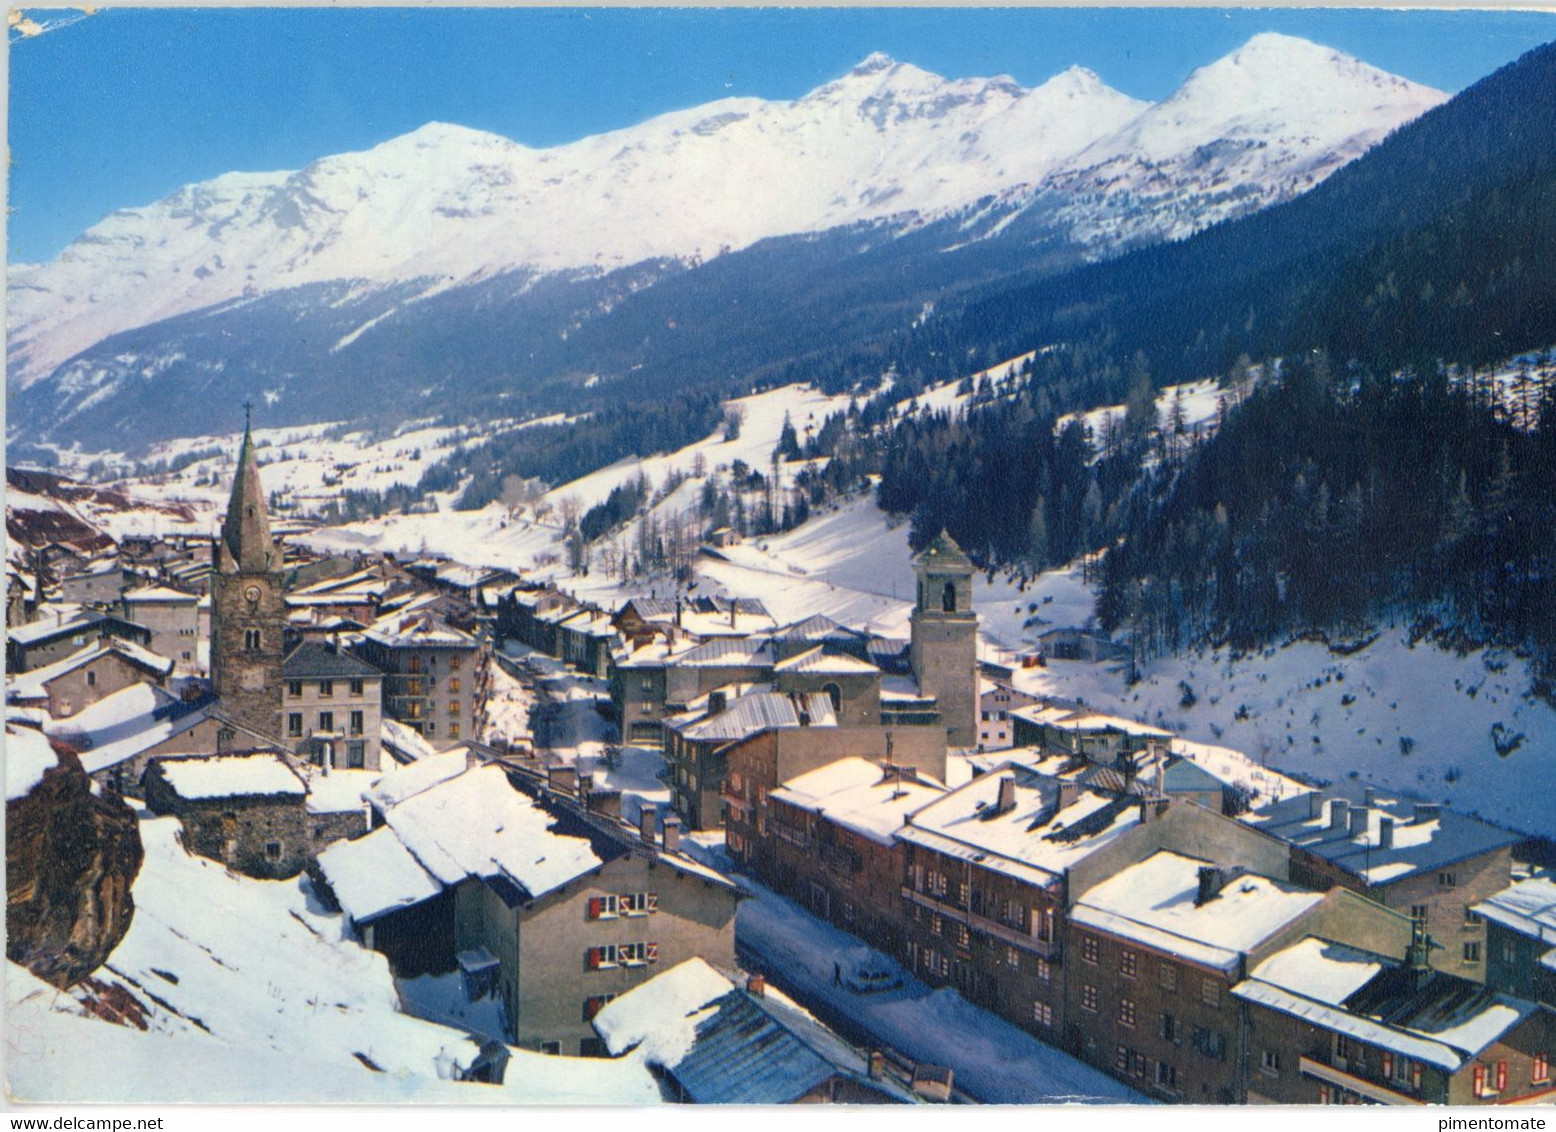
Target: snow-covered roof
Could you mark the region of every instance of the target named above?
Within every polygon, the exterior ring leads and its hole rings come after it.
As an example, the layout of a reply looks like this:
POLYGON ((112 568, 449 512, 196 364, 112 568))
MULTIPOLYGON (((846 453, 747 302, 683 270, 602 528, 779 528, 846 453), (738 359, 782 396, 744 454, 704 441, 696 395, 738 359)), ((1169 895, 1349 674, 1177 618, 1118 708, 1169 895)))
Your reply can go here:
POLYGON ((160 586, 149 586, 143 588, 127 591, 121 596, 124 602, 137 604, 154 603, 198 605, 198 596, 160 586))
POLYGON ((1371 1019, 1352 1014, 1339 1007, 1315 1001, 1256 979, 1248 979, 1234 986, 1231 993, 1238 998, 1302 1019, 1314 1025, 1349 1036, 1367 1044, 1389 1050, 1402 1056, 1453 1071, 1461 1067, 1462 1057, 1442 1043, 1394 1030, 1371 1019))
POLYGON ((1400 799, 1373 795, 1370 805, 1358 805, 1312 793, 1275 802, 1243 817, 1263 832, 1321 858, 1372 884, 1386 884, 1423 871, 1433 871, 1454 863, 1510 846, 1521 840, 1519 835, 1465 815, 1436 806, 1409 803, 1400 799), (1392 823, 1391 846, 1381 846, 1383 820, 1392 823), (1338 800, 1345 809, 1337 829, 1330 824, 1338 800), (1355 815, 1365 812, 1365 822, 1355 815), (1361 824, 1352 832, 1353 821, 1361 824))
POLYGON ((141 669, 163 677, 170 675, 174 667, 174 662, 134 643, 111 637, 97 639, 73 653, 48 665, 31 670, 16 677, 7 686, 7 697, 23 700, 36 699, 47 695, 46 684, 109 654, 115 654, 141 669))
POLYGON ((881 670, 875 665, 852 656, 827 653, 822 646, 818 646, 774 666, 776 672, 801 672, 814 675, 877 675, 881 670))
POLYGON ((976 863, 978 867, 1004 873, 1033 884, 1048 886, 1068 868, 1140 823, 1140 805, 1137 799, 1120 799, 1083 788, 1069 805, 1059 808, 1059 782, 1019 766, 1011 765, 980 776, 915 812, 911 823, 897 833, 900 840, 976 863), (1003 814, 997 811, 1001 778, 1014 778, 1014 806, 1003 814))
POLYGON ((945 787, 931 780, 916 780, 911 771, 898 772, 858 757, 849 757, 793 778, 771 792, 770 797, 796 807, 822 815, 828 820, 882 844, 891 845, 895 833, 902 827, 906 815, 945 794, 945 787))
POLYGON ((7 635, 11 641, 23 645, 29 645, 45 641, 55 636, 84 629, 102 619, 101 616, 79 611, 71 615, 61 617, 47 616, 26 624, 6 628, 7 635))
POLYGON ((539 897, 604 863, 588 838, 555 833, 557 818, 511 786, 504 771, 496 765, 478 767, 431 787, 388 809, 385 821, 426 870, 444 884, 455 884, 467 877, 504 878, 521 887, 529 897, 539 897))
POLYGON ((29 728, 13 728, 8 726, 5 730, 4 758, 7 801, 24 797, 40 782, 47 771, 58 765, 58 757, 44 734, 29 728))
POLYGON ((1519 934, 1539 941, 1556 943, 1556 883, 1550 876, 1541 876, 1520 881, 1496 893, 1484 901, 1473 906, 1472 911, 1519 934))
POLYGON ((429 611, 410 613, 400 611, 380 618, 363 634, 369 639, 391 648, 474 648, 477 642, 470 635, 447 624, 429 611))
POLYGON ((775 660, 775 650, 770 640, 757 637, 740 636, 736 637, 722 637, 702 643, 687 651, 678 658, 677 665, 683 667, 716 666, 771 667, 775 660))
POLYGON ((1084 734, 1095 734, 1117 732, 1140 738, 1157 739, 1170 739, 1173 735, 1170 731, 1125 718, 1083 709, 1056 708, 1048 705, 1032 705, 1014 711, 1010 714, 1030 722, 1039 723, 1059 730, 1084 734))
POLYGON ((707 1008, 735 988, 733 982, 697 956, 672 967, 611 1001, 593 1019, 593 1027, 616 1057, 637 1046, 652 1065, 674 1066, 692 1047, 697 1023, 710 1013, 707 1008))
POLYGON ((381 720, 381 742, 386 748, 404 755, 410 760, 419 761, 437 754, 436 749, 416 730, 385 715, 381 720))
POLYGON ((329 813, 366 812, 365 796, 381 776, 380 772, 361 769, 339 769, 324 773, 320 770, 308 768, 305 779, 308 791, 307 806, 308 812, 323 814, 329 813))
POLYGON ((66 720, 48 725, 46 729, 54 737, 81 747, 80 761, 88 774, 93 774, 140 754, 151 747, 200 723, 215 711, 211 702, 185 709, 172 695, 153 685, 137 683, 111 694, 66 720))
POLYGON ((179 796, 187 800, 197 800, 244 796, 304 796, 308 790, 300 776, 279 756, 266 754, 171 758, 158 761, 163 777, 179 796))
POLYGON ((1233 876, 1212 899, 1197 904, 1200 871, 1212 863, 1163 850, 1082 893, 1071 912, 1072 923, 1097 929, 1178 956, 1201 965, 1226 971, 1236 967, 1238 957, 1319 904, 1323 895, 1252 873, 1233 876))
POLYGON ((390 828, 382 827, 363 837, 334 843, 318 855, 317 862, 343 910, 358 924, 367 923, 387 913, 419 903, 438 894, 443 888, 417 861, 390 828))
POLYGON ((386 810, 429 788, 463 773, 469 767, 463 750, 455 752, 430 754, 406 765, 397 766, 383 774, 366 796, 379 810, 386 810))
POLYGON ((835 727, 837 722, 830 697, 824 693, 788 694, 761 690, 743 695, 729 703, 724 711, 701 720, 673 726, 688 740, 710 742, 736 741, 770 728, 835 727))
POLYGON ((1294 945, 1272 955, 1252 970, 1250 977, 1331 1005, 1339 1005, 1393 963, 1381 956, 1347 945, 1309 936, 1294 945))
POLYGON ((383 675, 378 669, 356 657, 324 642, 308 641, 297 646, 283 660, 283 678, 288 679, 320 678, 331 679, 361 679, 378 678, 383 675))

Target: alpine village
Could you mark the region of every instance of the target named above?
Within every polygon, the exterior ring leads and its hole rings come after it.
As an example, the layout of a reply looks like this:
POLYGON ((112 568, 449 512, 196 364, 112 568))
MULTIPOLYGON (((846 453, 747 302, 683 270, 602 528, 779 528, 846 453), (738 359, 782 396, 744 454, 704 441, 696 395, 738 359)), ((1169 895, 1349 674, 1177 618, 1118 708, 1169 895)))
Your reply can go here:
POLYGON ((796 102, 733 101, 659 117, 611 136, 611 166, 585 141, 543 152, 444 124, 286 174, 235 174, 105 218, 53 263, 10 268, 5 705, 8 1089, 18 1101, 679 1104, 1523 1105, 1556 1099, 1556 150, 1556 46, 1539 47, 1450 97, 1302 39, 1262 33, 1155 104, 1129 99, 1079 67, 1029 91, 1006 79, 945 79, 878 54, 796 102), (653 231, 647 201, 696 199, 703 166, 761 166, 765 144, 798 172, 787 187, 728 173, 746 201, 653 231), (616 203, 591 236, 518 228, 519 205, 548 217, 539 152, 586 229, 604 177, 616 203), (420 267, 349 266, 353 240, 402 240, 394 214, 433 212, 420 267))

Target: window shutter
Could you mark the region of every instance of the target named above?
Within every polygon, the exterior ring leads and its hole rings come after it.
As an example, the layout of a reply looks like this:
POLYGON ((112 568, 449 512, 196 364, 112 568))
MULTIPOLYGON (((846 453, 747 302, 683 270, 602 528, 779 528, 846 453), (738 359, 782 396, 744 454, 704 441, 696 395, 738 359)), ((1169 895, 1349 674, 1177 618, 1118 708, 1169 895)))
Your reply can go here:
POLYGON ((646 946, 646 957, 648 962, 656 962, 658 959, 658 946, 657 942, 649 942, 646 946))
POLYGON ((600 918, 603 901, 598 897, 593 897, 588 900, 588 908, 587 917, 591 920, 596 920, 600 918))
POLYGON ((1410 1070, 1411 1088, 1416 1091, 1419 1091, 1421 1087, 1421 1067, 1419 1063, 1412 1062, 1410 1070))
POLYGON ((1478 1097, 1485 1095, 1486 1087, 1486 1066, 1478 1064, 1474 1067, 1472 1076, 1473 1086, 1473 1094, 1478 1097))
POLYGON ((589 969, 599 969, 601 962, 601 949, 597 947, 587 949, 587 964, 589 969))
POLYGON ((1393 1074, 1394 1057, 1392 1053, 1386 1051, 1382 1053, 1382 1076, 1385 1078, 1392 1078, 1393 1074))
POLYGON ((1498 1061, 1496 1069, 1496 1088, 1499 1093, 1505 1090, 1507 1085, 1507 1063, 1504 1061, 1498 1061))
POLYGON ((658 901, 657 894, 649 893, 647 896, 647 906, 646 910, 651 913, 658 911, 658 901))

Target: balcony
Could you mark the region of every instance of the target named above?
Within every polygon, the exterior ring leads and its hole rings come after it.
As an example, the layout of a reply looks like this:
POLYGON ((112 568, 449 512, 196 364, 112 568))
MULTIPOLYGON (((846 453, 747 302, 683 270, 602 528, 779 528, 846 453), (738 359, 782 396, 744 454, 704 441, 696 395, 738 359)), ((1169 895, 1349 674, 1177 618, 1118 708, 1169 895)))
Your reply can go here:
POLYGON ((949 903, 945 903, 925 893, 919 892, 908 886, 903 886, 900 891, 904 899, 942 916, 950 921, 964 923, 975 931, 1042 958, 1053 959, 1059 956, 1060 946, 1058 940, 1041 940, 1023 931, 949 903))
POLYGON ((1375 1103, 1398 1106, 1419 1106, 1427 1103, 1421 1099, 1399 1092, 1374 1082, 1337 1069, 1303 1055, 1298 1061, 1301 1074, 1347 1090, 1375 1103))

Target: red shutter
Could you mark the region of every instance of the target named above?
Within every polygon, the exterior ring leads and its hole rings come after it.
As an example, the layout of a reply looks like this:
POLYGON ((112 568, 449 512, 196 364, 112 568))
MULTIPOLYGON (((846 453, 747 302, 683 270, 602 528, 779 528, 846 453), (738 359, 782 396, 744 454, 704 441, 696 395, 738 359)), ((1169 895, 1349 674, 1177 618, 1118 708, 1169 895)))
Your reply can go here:
POLYGON ((600 918, 603 904, 602 898, 598 897, 593 897, 588 900, 587 909, 588 907, 587 916, 589 920, 596 920, 600 918))
POLYGON ((599 969, 601 962, 601 948, 595 947, 587 950, 587 965, 590 970, 599 969))
POLYGON ((658 911, 657 895, 650 892, 647 896, 647 905, 646 910, 651 913, 658 911))
POLYGON ((1382 1053, 1382 1076, 1386 1079, 1391 1079, 1393 1075, 1394 1058, 1392 1053, 1386 1051, 1382 1053))
POLYGON ((1473 1083, 1473 1095, 1477 1097, 1485 1096, 1486 1087, 1486 1066, 1478 1064, 1473 1067, 1472 1079, 1473 1083))
POLYGON ((1497 1063, 1496 1076, 1496 1088, 1499 1094, 1507 1088, 1507 1064, 1504 1060, 1497 1063))
POLYGON ((1422 1075, 1420 1063, 1412 1062, 1410 1069, 1410 1074, 1411 1086, 1413 1090, 1419 1092, 1421 1088, 1421 1081, 1422 1075))
POLYGON ((646 957, 648 962, 656 962, 658 959, 658 946, 657 942, 649 942, 646 946, 646 957))

